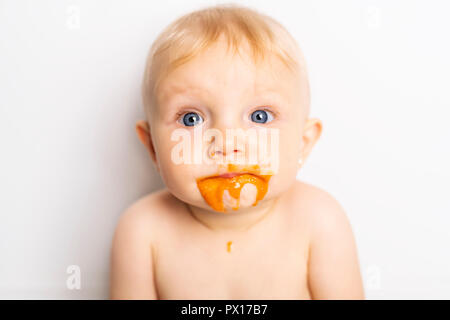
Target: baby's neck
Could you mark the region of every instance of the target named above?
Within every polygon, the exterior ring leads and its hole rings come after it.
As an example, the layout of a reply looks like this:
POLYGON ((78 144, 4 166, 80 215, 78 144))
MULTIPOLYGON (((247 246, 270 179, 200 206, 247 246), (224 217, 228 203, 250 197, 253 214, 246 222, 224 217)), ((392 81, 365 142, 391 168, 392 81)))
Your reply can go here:
POLYGON ((224 213, 205 209, 187 204, 188 209, 194 219, 195 219, 209 229, 216 231, 246 231, 266 219, 274 210, 277 200, 278 199, 272 199, 260 203, 256 206, 252 206, 247 208, 242 208, 236 211, 232 211, 224 213))

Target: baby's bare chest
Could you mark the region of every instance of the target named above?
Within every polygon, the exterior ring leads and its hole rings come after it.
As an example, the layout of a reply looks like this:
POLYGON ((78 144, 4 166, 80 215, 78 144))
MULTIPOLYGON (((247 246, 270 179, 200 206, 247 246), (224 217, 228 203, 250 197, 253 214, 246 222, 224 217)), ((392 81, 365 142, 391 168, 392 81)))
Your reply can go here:
POLYGON ((277 230, 280 232, 266 233, 258 233, 236 236, 199 234, 180 236, 159 245, 155 261, 155 277, 158 293, 160 299, 306 299, 310 298, 307 286, 307 260, 308 254, 307 241, 299 235, 287 230, 277 230))

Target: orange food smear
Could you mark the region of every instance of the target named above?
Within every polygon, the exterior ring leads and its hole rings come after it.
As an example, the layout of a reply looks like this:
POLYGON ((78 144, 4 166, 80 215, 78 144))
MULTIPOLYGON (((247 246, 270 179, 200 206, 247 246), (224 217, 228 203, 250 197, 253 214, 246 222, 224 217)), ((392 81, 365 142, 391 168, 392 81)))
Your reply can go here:
MULTIPOLYGON (((253 184, 257 190, 257 195, 255 201, 252 205, 254 206, 266 195, 268 188, 268 183, 272 175, 258 175, 259 171, 258 164, 245 169, 245 171, 251 172, 255 172, 255 174, 250 173, 246 173, 229 178, 221 177, 209 177, 196 180, 198 188, 204 199, 214 210, 218 211, 225 212, 223 201, 223 195, 225 190, 228 190, 230 196, 237 200, 237 205, 231 209, 236 210, 239 208, 240 195, 242 187, 247 183, 253 184)), ((235 172, 237 167, 229 163, 228 168, 228 172, 235 172)))
POLYGON ((227 244, 227 251, 230 252, 231 252, 232 241, 228 241, 227 244))

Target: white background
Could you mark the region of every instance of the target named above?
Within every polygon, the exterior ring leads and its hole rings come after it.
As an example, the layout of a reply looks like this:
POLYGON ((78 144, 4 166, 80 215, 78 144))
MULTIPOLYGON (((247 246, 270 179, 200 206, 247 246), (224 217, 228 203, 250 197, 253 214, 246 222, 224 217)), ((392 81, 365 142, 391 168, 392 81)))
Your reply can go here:
MULTIPOLYGON (((3 1, 0 8, 0 298, 104 299, 108 296, 109 252, 114 229, 120 213, 139 197, 162 187, 161 181, 135 134, 135 121, 143 117, 139 87, 149 46, 163 28, 180 15, 216 1, 3 1), (81 290, 68 290, 66 268, 75 264, 81 269, 81 290)), ((312 88, 312 116, 321 118, 324 125, 323 135, 297 178, 327 190, 339 201, 347 212, 356 237, 367 297, 373 299, 450 298, 450 253, 449 146, 450 86, 449 1, 325 1, 321 0, 279 1, 240 1, 272 16, 286 26, 303 48, 308 64, 312 88)))

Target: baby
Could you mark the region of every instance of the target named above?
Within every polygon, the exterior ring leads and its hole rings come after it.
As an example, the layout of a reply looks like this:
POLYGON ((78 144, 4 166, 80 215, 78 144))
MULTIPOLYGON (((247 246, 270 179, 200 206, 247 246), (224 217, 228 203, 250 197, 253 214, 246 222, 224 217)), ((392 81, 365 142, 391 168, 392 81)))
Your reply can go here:
POLYGON ((148 59, 142 88, 146 120, 137 121, 136 130, 140 141, 145 145, 167 188, 140 198, 121 215, 114 236, 111 255, 110 295, 111 299, 363 299, 364 295, 356 247, 350 224, 340 204, 328 193, 312 185, 296 180, 297 173, 321 135, 322 127, 320 120, 309 117, 309 85, 303 56, 295 41, 285 28, 273 19, 252 9, 232 4, 204 8, 181 17, 166 28, 153 44, 148 59))

